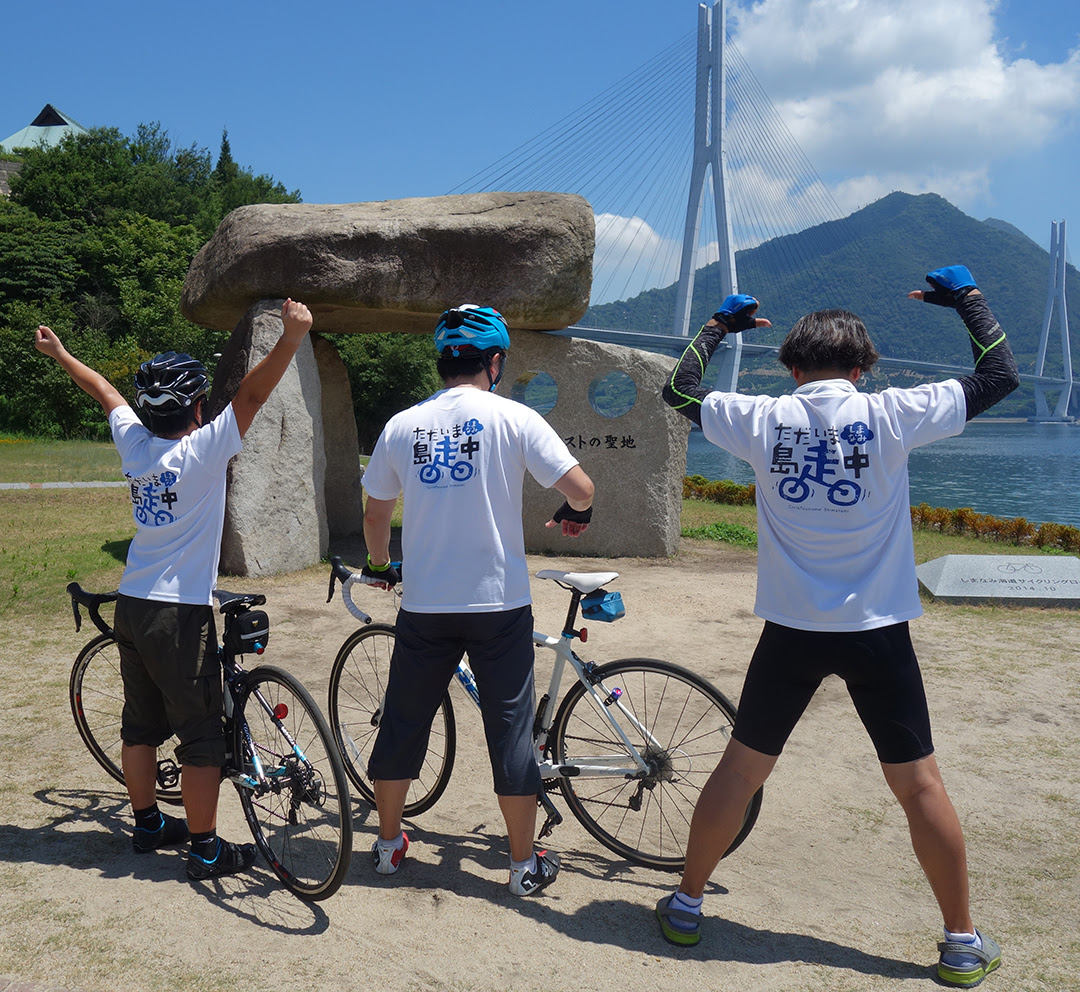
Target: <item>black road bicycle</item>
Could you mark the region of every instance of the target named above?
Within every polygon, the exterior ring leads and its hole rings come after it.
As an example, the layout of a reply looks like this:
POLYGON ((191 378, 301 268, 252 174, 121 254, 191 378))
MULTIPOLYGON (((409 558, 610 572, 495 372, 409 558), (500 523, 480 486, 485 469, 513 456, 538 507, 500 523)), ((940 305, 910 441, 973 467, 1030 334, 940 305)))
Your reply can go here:
MULTIPOLYGON (((243 653, 261 654, 268 640, 267 614, 254 608, 266 603, 263 595, 241 595, 217 591, 215 595, 225 618, 223 642, 218 648, 223 670, 227 755, 222 778, 233 782, 257 848, 285 886, 303 900, 320 901, 336 893, 348 872, 352 847, 352 817, 347 775, 333 737, 314 699, 294 676, 279 668, 262 664, 246 672, 238 661, 243 653)), ((71 670, 69 692, 72 714, 83 741, 102 768, 119 783, 125 783, 121 763, 121 716, 124 698, 119 653, 112 628, 100 617, 100 606, 117 600, 117 593, 91 594, 74 582, 67 586, 78 631, 83 623, 78 606, 83 604, 100 633, 82 648, 71 670)), ((181 804, 180 771, 171 754, 178 741, 174 737, 158 748, 157 795, 160 802, 181 804)))

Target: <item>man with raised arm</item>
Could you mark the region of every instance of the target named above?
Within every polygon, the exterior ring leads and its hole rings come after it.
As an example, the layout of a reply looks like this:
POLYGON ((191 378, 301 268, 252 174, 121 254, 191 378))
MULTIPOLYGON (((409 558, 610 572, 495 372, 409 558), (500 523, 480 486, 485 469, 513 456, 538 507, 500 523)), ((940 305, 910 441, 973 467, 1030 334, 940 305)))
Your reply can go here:
POLYGON ((509 889, 515 896, 536 893, 556 878, 560 859, 552 852, 534 850, 537 797, 542 785, 533 750, 534 689, 531 598, 522 524, 522 485, 526 470, 543 486, 556 488, 566 499, 546 526, 561 526, 564 536, 579 537, 591 519, 594 485, 552 427, 533 409, 493 393, 503 371, 510 337, 503 317, 491 308, 466 304, 443 312, 434 331, 444 389, 391 419, 381 434, 362 479, 367 496, 363 527, 369 558, 362 571, 365 581, 388 588, 399 579, 390 562, 391 519, 399 493, 404 495, 402 541, 405 581, 382 719, 369 762, 379 818, 379 836, 372 849, 375 871, 390 875, 399 869, 410 843, 400 824, 411 781, 420 772, 434 715, 464 652, 476 677, 496 796, 507 827, 510 851, 509 889))
POLYGON ((972 925, 964 837, 935 760, 925 693, 907 622, 922 614, 915 572, 907 466, 910 449, 963 432, 965 422, 993 405, 1018 386, 1017 366, 1001 329, 967 269, 956 264, 928 273, 929 291, 910 292, 909 298, 956 309, 967 328, 975 360, 975 372, 942 382, 870 394, 855 387, 879 357, 859 317, 844 310, 819 311, 800 318, 782 343, 778 358, 790 371, 797 387, 791 395, 775 398, 704 390, 700 384, 711 355, 725 335, 772 325, 756 315, 758 301, 747 295, 729 296, 687 349, 663 389, 664 400, 700 426, 708 440, 752 464, 756 478, 759 551, 756 613, 766 622, 746 675, 730 744, 700 796, 692 820, 684 874, 676 892, 659 900, 656 910, 665 939, 682 946, 697 944, 704 886, 738 832, 745 807, 772 770, 790 734, 825 675, 841 676, 874 745, 886 780, 906 814, 913 846, 943 915, 945 938, 939 945, 938 975, 949 985, 974 986, 1001 963, 1000 947, 972 925))
POLYGON ((39 326, 34 343, 38 350, 55 359, 78 386, 103 406, 129 484, 136 529, 119 589, 113 625, 120 656, 125 699, 122 717, 122 767, 135 818, 132 846, 138 854, 191 840, 186 869, 188 879, 199 880, 233 874, 253 864, 255 845, 226 842, 217 837, 217 805, 225 750, 222 684, 213 603, 224 518, 227 467, 261 406, 272 393, 311 326, 313 318, 304 304, 286 299, 281 312, 283 332, 267 356, 246 374, 230 404, 213 421, 205 420, 209 381, 203 364, 187 355, 168 351, 141 365, 135 376, 135 411, 109 381, 70 354, 50 327, 39 326), (176 750, 187 821, 160 813, 156 803, 157 748, 175 733, 180 742, 176 750))

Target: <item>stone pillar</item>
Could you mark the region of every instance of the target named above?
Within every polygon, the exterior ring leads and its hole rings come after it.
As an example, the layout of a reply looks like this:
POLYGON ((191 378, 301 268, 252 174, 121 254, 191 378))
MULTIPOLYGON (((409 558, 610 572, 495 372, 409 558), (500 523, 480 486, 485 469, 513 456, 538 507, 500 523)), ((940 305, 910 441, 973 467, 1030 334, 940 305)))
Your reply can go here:
MULTIPOLYGON (((319 374, 311 339, 305 339, 275 391, 257 414, 245 437, 242 450, 229 465, 225 519, 219 571, 224 575, 255 576, 295 570, 315 564, 327 553, 329 539, 324 488, 326 465, 319 374)), ((263 300, 251 306, 235 329, 220 358, 210 401, 211 413, 219 412, 231 398, 244 375, 266 356, 283 331, 280 316, 282 300, 263 300)))
POLYGON ((321 388, 321 406, 326 466, 324 489, 328 530, 332 538, 351 537, 362 533, 362 495, 358 435, 347 370, 336 348, 321 336, 312 334, 312 342, 321 388))
POLYGON ((678 550, 689 422, 669 408, 660 397, 660 389, 673 359, 630 348, 534 332, 512 330, 507 369, 497 391, 539 409, 567 443, 596 485, 594 522, 580 539, 564 538, 559 529, 543 527, 563 499, 556 490, 544 490, 527 475, 523 504, 526 550, 567 555, 658 557, 674 554, 678 550))

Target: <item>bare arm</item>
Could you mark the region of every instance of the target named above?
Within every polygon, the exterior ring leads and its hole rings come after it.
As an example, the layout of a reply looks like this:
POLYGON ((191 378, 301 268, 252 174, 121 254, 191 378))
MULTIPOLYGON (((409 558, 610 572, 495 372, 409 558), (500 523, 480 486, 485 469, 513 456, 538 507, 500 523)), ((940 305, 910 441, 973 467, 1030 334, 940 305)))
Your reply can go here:
POLYGON ((590 478, 578 464, 567 472, 554 483, 554 488, 562 494, 573 509, 580 511, 588 509, 592 504, 594 496, 594 484, 590 478))
POLYGON ((116 408, 129 405, 124 398, 107 379, 71 355, 64 347, 55 333, 46 325, 39 325, 35 337, 35 347, 41 352, 56 360, 67 373, 75 384, 100 404, 107 416, 116 408))
POLYGON ((369 557, 374 566, 383 566, 390 561, 389 545, 391 533, 391 519, 396 505, 397 499, 383 500, 368 495, 366 503, 363 524, 364 537, 369 557))
POLYGON ((284 374, 289 364, 312 325, 312 317, 307 307, 302 303, 287 299, 283 305, 281 315, 283 326, 282 334, 267 356, 246 374, 232 400, 233 410, 241 438, 245 435, 258 411, 270 396, 284 374))

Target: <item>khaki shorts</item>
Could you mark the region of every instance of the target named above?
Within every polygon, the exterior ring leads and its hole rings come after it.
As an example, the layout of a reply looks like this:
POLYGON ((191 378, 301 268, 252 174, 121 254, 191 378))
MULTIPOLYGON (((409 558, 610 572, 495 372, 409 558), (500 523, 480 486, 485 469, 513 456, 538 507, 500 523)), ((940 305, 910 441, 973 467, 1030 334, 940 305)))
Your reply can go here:
POLYGON ((175 759, 184 766, 222 767, 225 756, 224 721, 221 672, 213 608, 206 605, 177 604, 138 599, 122 595, 117 600, 113 625, 121 660, 121 672, 125 693, 121 734, 125 744, 158 747, 174 734, 180 740, 175 759))

